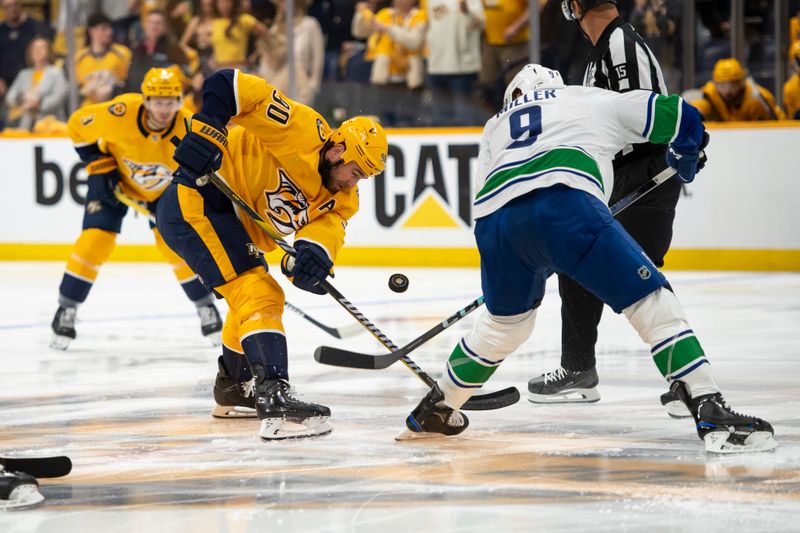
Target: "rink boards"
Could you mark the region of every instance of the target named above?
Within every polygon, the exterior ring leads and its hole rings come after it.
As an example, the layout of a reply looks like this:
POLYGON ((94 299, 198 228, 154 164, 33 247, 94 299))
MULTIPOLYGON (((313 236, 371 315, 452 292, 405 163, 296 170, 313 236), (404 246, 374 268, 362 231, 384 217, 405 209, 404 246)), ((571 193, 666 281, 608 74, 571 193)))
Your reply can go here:
MULTIPOLYGON (((677 214, 672 249, 667 258, 667 268, 721 270, 800 270, 800 210, 796 210, 796 198, 800 197, 795 146, 800 146, 800 128, 791 122, 751 125, 711 125, 712 140, 707 150, 710 162, 693 183, 684 187, 677 214)), ((479 264, 471 229, 471 200, 475 186, 480 129, 442 130, 389 130, 390 146, 386 174, 360 184, 360 210, 348 226, 347 243, 337 263, 344 265, 473 266, 479 264)), ((0 158, 4 163, 4 193, 0 198, 0 210, 5 224, 0 225, 0 259, 65 260, 80 228, 86 174, 67 138, 19 137, 0 137, 0 158)), ((125 224, 113 259, 159 261, 146 221, 131 214, 125 224)))

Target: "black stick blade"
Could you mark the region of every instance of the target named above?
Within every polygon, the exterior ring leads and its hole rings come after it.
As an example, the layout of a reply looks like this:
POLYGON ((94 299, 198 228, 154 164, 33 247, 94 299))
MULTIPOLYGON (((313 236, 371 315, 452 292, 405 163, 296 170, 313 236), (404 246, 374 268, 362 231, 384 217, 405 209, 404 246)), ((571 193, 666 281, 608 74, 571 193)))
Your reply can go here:
POLYGON ((37 478, 54 478, 66 476, 71 472, 72 467, 72 463, 69 457, 63 456, 56 456, 54 457, 32 458, 0 458, 0 462, 6 470, 23 472, 31 475, 37 478))
POLYGON ((509 388, 483 395, 477 395, 470 398, 460 409, 465 410, 478 411, 483 410, 493 410, 503 408, 517 403, 520 399, 520 394, 516 387, 509 387, 509 388))
POLYGON ((341 367, 373 370, 385 368, 400 358, 393 353, 377 355, 366 354, 344 350, 328 346, 319 346, 314 353, 314 357, 317 362, 328 365, 341 367), (389 364, 384 364, 387 359, 389 364))

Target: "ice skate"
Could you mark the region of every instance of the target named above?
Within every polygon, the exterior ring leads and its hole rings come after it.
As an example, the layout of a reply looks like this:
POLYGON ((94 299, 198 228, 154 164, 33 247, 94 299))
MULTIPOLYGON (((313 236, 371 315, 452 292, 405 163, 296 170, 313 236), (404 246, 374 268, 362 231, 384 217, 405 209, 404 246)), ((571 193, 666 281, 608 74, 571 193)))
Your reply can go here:
POLYGON ((768 422, 755 417, 743 415, 730 409, 720 393, 704 395, 693 398, 689 397, 685 384, 679 380, 672 383, 671 389, 688 407, 696 423, 698 434, 705 444, 706 451, 719 454, 742 453, 769 450, 777 447, 772 426, 768 422))
POLYGON ((569 371, 560 366, 556 370, 543 374, 532 379, 528 382, 529 401, 533 403, 587 403, 599 401, 600 397, 597 387, 599 381, 595 367, 584 371, 569 371))
POLYGON ((197 308, 197 312, 200 319, 202 335, 207 338, 214 347, 221 346, 221 334, 223 322, 215 305, 212 302, 211 304, 197 308))
POLYGON ((51 349, 63 350, 67 349, 71 341, 76 338, 75 324, 77 307, 69 307, 59 306, 57 310, 51 325, 53 331, 53 335, 50 344, 51 349))
POLYGON ((44 501, 44 497, 39 491, 39 487, 36 478, 29 474, 5 470, 0 465, 0 510, 13 510, 29 508, 38 505, 44 501))
POLYGON ((660 396, 661 403, 666 409, 669 416, 676 419, 691 418, 692 416, 687 407, 671 389, 660 396))
POLYGON ((252 370, 256 376, 256 411, 261 423, 259 435, 263 440, 277 440, 323 436, 329 434, 333 429, 328 420, 330 416, 330 409, 324 406, 296 399, 288 381, 281 379, 263 379, 263 368, 257 367, 252 370))
POLYGON ((254 379, 244 382, 237 381, 228 375, 224 367, 222 357, 218 358, 218 372, 213 391, 216 404, 211 415, 217 418, 256 418, 255 402, 254 379))
POLYGON ((443 402, 444 396, 437 384, 433 387, 406 419, 406 428, 395 439, 399 441, 426 438, 446 437, 460 434, 469 426, 469 420, 464 414, 448 407, 443 402))

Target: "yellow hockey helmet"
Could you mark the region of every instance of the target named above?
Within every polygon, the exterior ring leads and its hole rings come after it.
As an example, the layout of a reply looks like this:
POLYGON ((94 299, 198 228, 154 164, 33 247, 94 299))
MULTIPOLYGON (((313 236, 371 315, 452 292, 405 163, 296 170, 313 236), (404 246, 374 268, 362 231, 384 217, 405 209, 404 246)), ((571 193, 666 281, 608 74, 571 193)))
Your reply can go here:
POLYGON ((712 80, 717 83, 722 83, 740 81, 744 79, 746 75, 746 73, 740 62, 732 57, 728 59, 722 59, 717 61, 713 70, 712 80))
POLYGON ((174 66, 169 68, 151 68, 145 75, 141 86, 141 90, 144 97, 181 97, 183 93, 183 89, 180 77, 174 66))
POLYGON ((379 174, 384 171, 388 150, 388 143, 386 135, 381 125, 376 121, 364 116, 357 116, 343 122, 340 127, 333 132, 329 140, 337 144, 342 143, 346 147, 341 157, 345 165, 354 160, 364 173, 371 176, 379 174))

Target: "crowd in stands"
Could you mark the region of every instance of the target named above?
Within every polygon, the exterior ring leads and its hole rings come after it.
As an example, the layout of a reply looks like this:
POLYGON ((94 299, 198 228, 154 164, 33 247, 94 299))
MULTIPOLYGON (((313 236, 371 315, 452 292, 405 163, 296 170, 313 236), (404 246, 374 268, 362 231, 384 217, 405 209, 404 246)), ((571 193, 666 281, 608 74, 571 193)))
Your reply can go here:
MULTIPOLYGON (((152 67, 175 66, 181 73, 186 91, 185 106, 196 110, 204 78, 220 68, 237 68, 260 75, 287 93, 290 89, 287 23, 293 21, 294 98, 315 107, 333 121, 354 114, 376 114, 387 127, 479 125, 497 109, 505 86, 528 60, 530 49, 529 10, 539 9, 541 63, 561 71, 567 82, 581 84, 589 45, 576 24, 569 24, 561 15, 560 0, 294 0, 294 13, 287 13, 287 0, 69 0, 38 1, 2 0, 0 31, 0 126, 28 131, 58 131, 69 110, 69 67, 74 66, 74 83, 78 87, 79 105, 101 102, 125 92, 138 92, 144 73, 152 67), (77 53, 68 58, 67 31, 73 27, 77 53)), ((708 120, 800 119, 800 1, 791 2, 789 79, 784 88, 782 109, 764 85, 765 60, 775 47, 768 30, 773 2, 748 1, 746 66, 730 58, 730 2, 697 0, 697 80, 709 80, 692 99, 708 120)), ((683 90, 682 51, 683 1, 677 0, 618 0, 621 15, 641 34, 658 58, 671 91, 683 90)))

